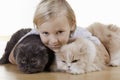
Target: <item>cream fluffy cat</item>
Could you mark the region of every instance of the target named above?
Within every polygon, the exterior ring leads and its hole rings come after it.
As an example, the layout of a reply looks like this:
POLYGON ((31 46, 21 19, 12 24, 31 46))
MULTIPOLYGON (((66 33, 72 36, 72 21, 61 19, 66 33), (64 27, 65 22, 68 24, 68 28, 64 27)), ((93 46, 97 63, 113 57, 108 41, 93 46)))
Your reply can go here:
POLYGON ((91 25, 88 27, 88 29, 93 35, 98 37, 109 53, 111 58, 109 64, 113 66, 120 66, 120 28, 115 25, 109 24, 111 25, 107 25, 99 23, 95 23, 91 25))
POLYGON ((74 74, 79 74, 89 72, 103 70, 105 68, 106 64, 109 60, 107 51, 106 50, 102 44, 98 45, 96 45, 91 41, 87 39, 85 39, 81 37, 79 38, 77 38, 74 42, 70 43, 69 43, 61 48, 59 52, 55 54, 56 56, 55 64, 52 67, 53 70, 54 68, 54 71, 60 70, 58 71, 63 71, 74 74))

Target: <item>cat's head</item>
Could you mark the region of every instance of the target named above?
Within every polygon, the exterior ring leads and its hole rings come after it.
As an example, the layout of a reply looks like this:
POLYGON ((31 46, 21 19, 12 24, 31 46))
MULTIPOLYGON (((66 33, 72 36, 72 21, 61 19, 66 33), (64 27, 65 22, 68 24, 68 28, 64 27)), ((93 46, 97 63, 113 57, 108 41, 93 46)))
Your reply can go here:
POLYGON ((90 53, 90 46, 87 46, 91 44, 86 44, 86 42, 82 41, 84 40, 79 39, 78 40, 68 44, 62 47, 58 53, 56 53, 56 57, 57 65, 58 69, 66 71, 70 72, 68 71, 76 70, 80 68, 85 68, 86 65, 90 58, 90 54, 92 51, 90 53))
POLYGON ((28 44, 23 44, 25 45, 21 44, 20 44, 18 49, 16 51, 17 55, 16 56, 16 62, 18 66, 18 68, 22 71, 26 73, 34 73, 38 72, 43 71, 48 61, 48 56, 47 52, 48 54, 47 49, 45 46, 40 46, 42 45, 38 44, 33 43, 35 44, 30 43, 28 44))

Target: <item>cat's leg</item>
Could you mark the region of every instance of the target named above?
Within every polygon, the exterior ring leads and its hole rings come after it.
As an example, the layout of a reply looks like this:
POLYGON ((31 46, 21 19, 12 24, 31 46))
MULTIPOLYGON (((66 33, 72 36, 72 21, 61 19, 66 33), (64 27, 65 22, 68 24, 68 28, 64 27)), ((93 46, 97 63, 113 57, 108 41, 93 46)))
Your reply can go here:
POLYGON ((103 70, 99 67, 101 66, 98 66, 93 63, 94 64, 92 64, 88 66, 87 65, 86 72, 91 72, 103 70))
POLYGON ((120 66, 120 51, 113 53, 110 54, 111 58, 109 65, 116 67, 114 66, 120 66))
POLYGON ((85 70, 84 69, 80 69, 79 67, 79 69, 75 68, 66 72, 69 72, 67 73, 76 74, 81 74, 85 73, 85 70))
POLYGON ((112 66, 120 66, 120 36, 113 34, 115 35, 112 35, 109 46, 108 47, 109 52, 110 54, 110 59, 111 57, 110 62, 109 64, 112 66))
POLYGON ((77 69, 78 68, 75 68, 71 70, 67 71, 70 73, 75 74, 81 74, 91 72, 95 71, 99 71, 103 69, 100 68, 102 67, 96 66, 94 63, 86 67, 77 69))

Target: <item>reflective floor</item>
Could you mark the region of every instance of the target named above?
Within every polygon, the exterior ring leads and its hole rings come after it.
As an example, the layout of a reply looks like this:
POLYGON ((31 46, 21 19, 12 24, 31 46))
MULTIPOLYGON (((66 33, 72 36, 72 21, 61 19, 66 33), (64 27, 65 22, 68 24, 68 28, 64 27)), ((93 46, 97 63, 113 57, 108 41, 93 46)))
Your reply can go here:
MULTIPOLYGON (((103 71, 93 72, 85 74, 78 75, 74 75, 66 73, 58 72, 57 73, 53 72, 45 72, 33 74, 25 74, 18 70, 17 66, 11 64, 8 64, 4 65, 0 65, 0 80, 120 80, 120 67, 109 67, 105 70, 103 71)), ((1 40, 0 41, 0 58, 2 54, 3 54, 6 43, 6 40, 1 40)), ((1 36, 0 38, 1 39, 1 36)))
POLYGON ((4 65, 0 66, 0 80, 120 80, 120 67, 112 68, 114 67, 108 67, 107 70, 97 72, 93 72, 85 74, 78 75, 74 75, 66 73, 62 73, 58 72, 57 73, 53 72, 45 72, 33 74, 25 74, 19 71, 17 67, 16 66, 11 64, 6 64, 8 65, 4 65))

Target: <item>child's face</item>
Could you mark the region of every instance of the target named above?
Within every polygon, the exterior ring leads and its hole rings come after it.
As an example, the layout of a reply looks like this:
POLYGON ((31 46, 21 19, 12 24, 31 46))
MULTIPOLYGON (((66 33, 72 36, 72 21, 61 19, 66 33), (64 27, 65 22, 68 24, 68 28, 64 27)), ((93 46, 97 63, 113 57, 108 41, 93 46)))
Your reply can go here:
POLYGON ((51 49, 56 52, 60 49, 60 47, 67 43, 69 39, 71 27, 68 22, 67 18, 64 16, 59 16, 54 19, 51 19, 42 24, 43 25, 37 26, 39 27, 38 30, 40 34, 41 39, 44 44, 51 49))

